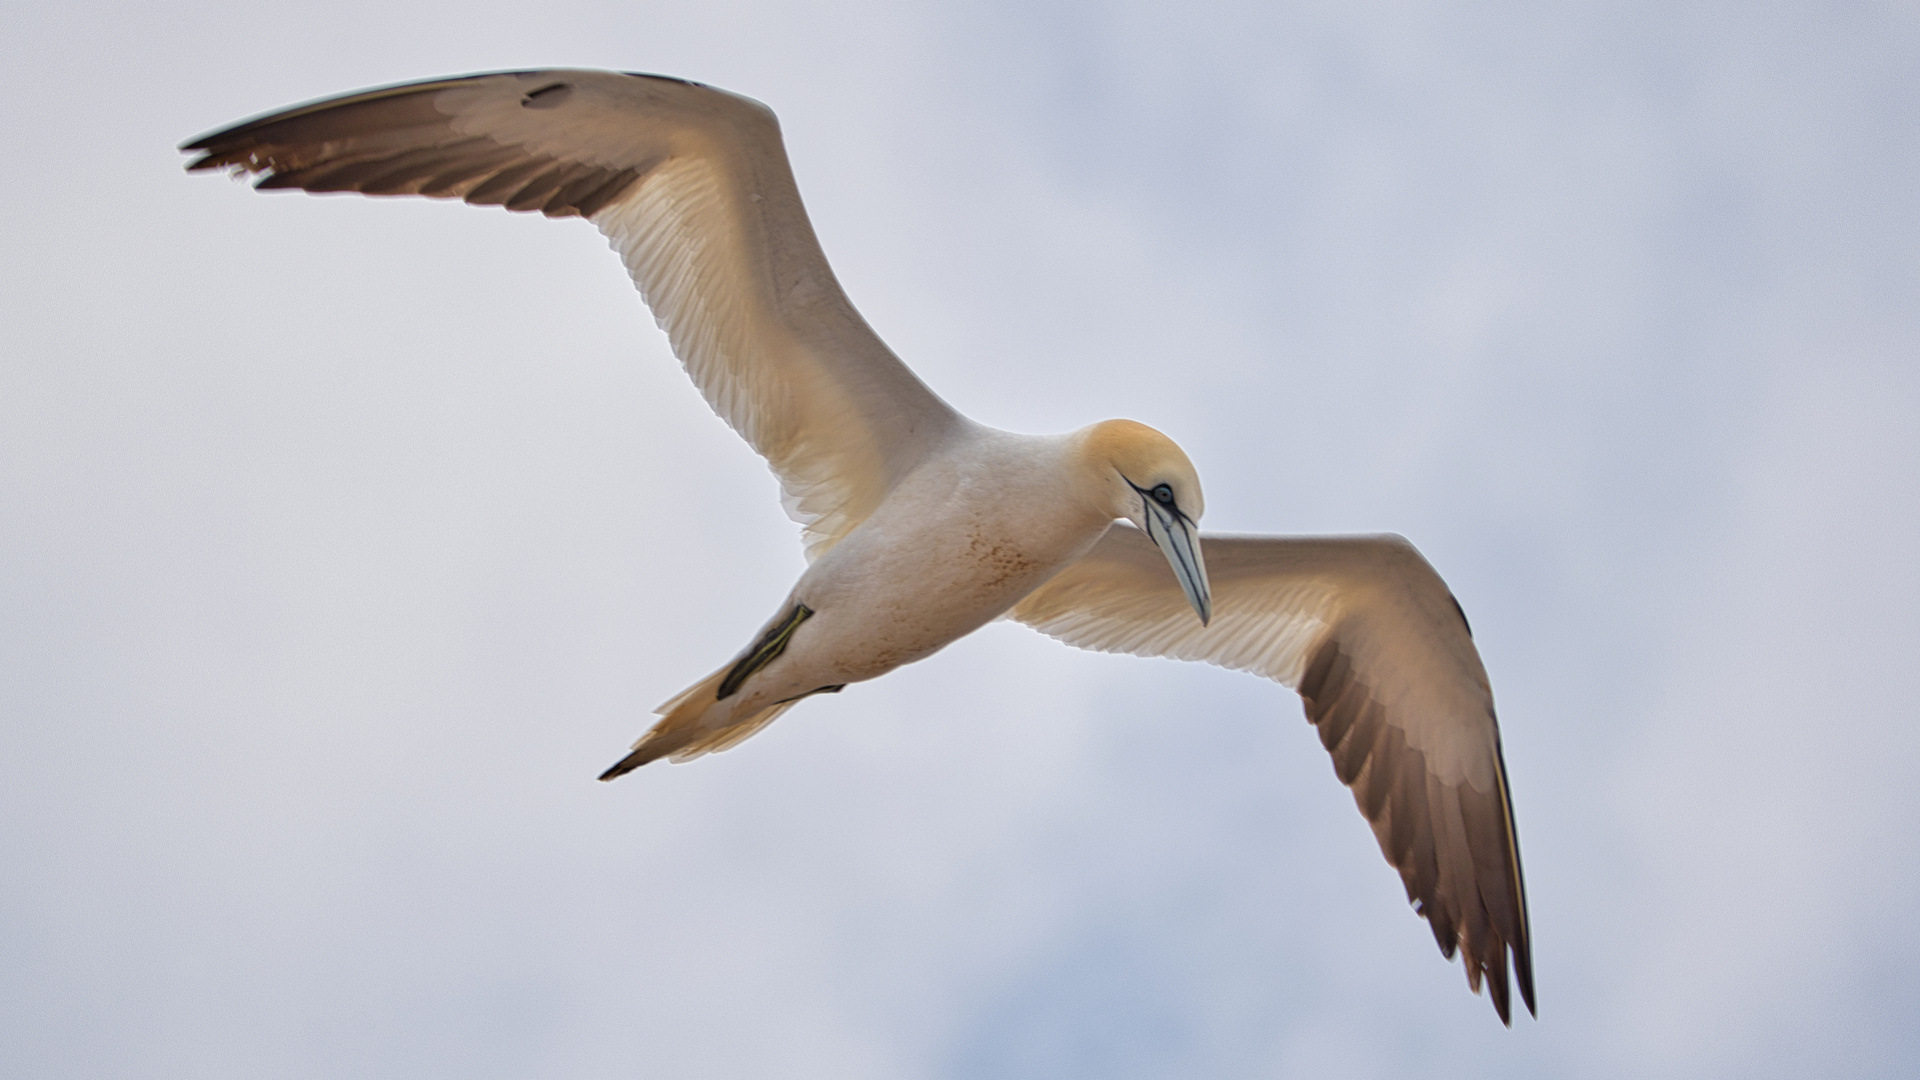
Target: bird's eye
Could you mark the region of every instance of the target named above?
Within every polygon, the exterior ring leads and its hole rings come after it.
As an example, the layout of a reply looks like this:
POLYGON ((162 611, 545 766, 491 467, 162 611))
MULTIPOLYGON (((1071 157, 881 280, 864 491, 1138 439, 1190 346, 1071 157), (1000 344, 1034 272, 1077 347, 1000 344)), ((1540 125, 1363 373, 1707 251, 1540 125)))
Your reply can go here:
POLYGON ((1172 506, 1174 502, 1174 494, 1169 484, 1161 483, 1152 488, 1150 493, 1156 501, 1165 506, 1172 506))

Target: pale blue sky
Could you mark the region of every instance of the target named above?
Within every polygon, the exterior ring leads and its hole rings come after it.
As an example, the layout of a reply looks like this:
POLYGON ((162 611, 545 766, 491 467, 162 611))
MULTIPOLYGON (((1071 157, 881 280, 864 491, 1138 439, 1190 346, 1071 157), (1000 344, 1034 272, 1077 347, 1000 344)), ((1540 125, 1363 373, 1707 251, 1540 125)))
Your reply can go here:
POLYGON ((11 98, 0 326, 0 1072, 39 1077, 1249 1078, 1294 1076, 1855 1077, 1898 1075, 1920 1052, 1919 895, 1920 543, 1920 16, 1901 4, 554 4, 15 5, 0 20, 11 98), (1287 690, 1213 669, 1077 653, 1001 624, 916 667, 804 706, 735 752, 596 785, 655 705, 738 649, 803 564, 770 475, 687 386, 613 256, 591 227, 423 202, 266 195, 180 170, 175 143, 248 114, 385 81, 548 63, 673 73, 752 95, 776 109, 826 252, 866 317, 940 393, 982 422, 1038 432, 1131 415, 1180 439, 1203 474, 1212 529, 1403 533, 1423 548, 1467 606, 1498 695, 1533 910, 1541 1016, 1504 1031, 1412 912, 1287 690))

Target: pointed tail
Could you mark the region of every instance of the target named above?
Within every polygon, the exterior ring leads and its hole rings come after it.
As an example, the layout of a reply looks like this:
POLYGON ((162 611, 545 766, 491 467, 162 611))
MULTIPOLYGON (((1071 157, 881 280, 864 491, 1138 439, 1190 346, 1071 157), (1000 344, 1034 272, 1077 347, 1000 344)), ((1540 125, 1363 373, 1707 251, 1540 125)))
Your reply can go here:
POLYGON ((599 776, 600 781, 610 781, 662 757, 667 757, 677 763, 729 748, 756 733, 791 707, 798 699, 775 703, 751 715, 733 718, 716 727, 708 719, 708 712, 720 704, 719 691, 733 669, 724 667, 654 710, 662 718, 634 744, 630 753, 599 776))

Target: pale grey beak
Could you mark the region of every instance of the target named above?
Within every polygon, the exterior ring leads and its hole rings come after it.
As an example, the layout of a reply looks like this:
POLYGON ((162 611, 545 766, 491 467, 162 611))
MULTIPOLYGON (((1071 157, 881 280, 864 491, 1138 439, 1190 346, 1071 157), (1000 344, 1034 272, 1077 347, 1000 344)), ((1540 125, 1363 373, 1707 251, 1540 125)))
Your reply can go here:
POLYGON ((1211 620, 1210 588, 1197 531, 1191 521, 1177 510, 1160 506, 1151 500, 1143 498, 1146 532, 1167 558, 1176 578, 1204 626, 1211 620))

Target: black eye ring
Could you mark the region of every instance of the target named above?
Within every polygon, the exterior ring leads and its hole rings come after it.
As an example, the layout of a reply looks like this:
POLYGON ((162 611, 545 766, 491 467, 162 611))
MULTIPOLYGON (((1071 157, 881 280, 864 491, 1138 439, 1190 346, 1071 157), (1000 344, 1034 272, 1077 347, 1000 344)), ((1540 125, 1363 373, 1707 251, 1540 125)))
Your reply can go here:
POLYGON ((1174 494, 1169 484, 1161 483, 1152 488, 1150 492, 1154 499, 1163 505, 1171 507, 1174 503, 1174 494))

